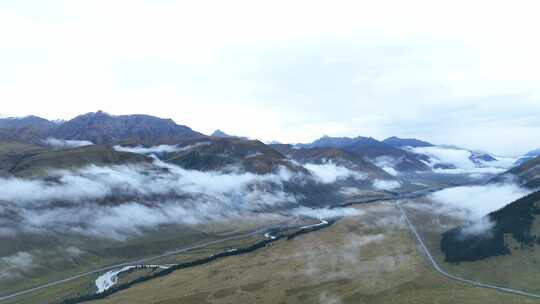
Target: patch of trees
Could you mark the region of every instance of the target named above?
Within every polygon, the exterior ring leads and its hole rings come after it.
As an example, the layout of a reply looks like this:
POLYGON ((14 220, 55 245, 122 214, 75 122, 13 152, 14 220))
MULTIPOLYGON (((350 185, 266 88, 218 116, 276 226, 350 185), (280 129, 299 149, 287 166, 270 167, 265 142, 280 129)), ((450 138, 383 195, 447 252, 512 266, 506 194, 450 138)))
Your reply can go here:
POLYGON ((530 180, 522 186, 529 188, 530 189, 536 189, 540 188, 540 178, 536 178, 538 179, 534 179, 530 180))
POLYGON ((540 209, 537 203, 540 203, 540 190, 526 196, 502 208, 487 215, 488 219, 495 224, 489 231, 479 234, 467 233, 467 225, 451 229, 443 233, 440 245, 442 251, 445 255, 445 261, 452 262, 475 261, 494 256, 507 255, 511 253, 504 239, 505 234, 511 235, 519 244, 523 248, 528 248, 533 247, 536 243, 540 244, 540 238, 531 233, 531 227, 536 215, 540 214, 540 209))

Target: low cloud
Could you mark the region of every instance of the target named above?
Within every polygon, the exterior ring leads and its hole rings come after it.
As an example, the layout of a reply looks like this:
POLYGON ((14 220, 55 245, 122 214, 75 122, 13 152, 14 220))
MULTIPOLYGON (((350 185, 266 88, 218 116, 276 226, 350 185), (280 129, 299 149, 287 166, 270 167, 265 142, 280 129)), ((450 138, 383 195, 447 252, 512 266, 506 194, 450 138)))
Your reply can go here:
POLYGON ((32 255, 26 252, 18 252, 16 254, 0 258, 0 279, 6 279, 19 277, 26 271, 34 267, 34 259, 32 255))
POLYGON ((476 162, 471 160, 473 153, 469 150, 451 147, 436 146, 434 147, 408 147, 409 151, 419 154, 427 155, 430 159, 426 162, 436 173, 451 174, 468 174, 474 178, 481 178, 487 175, 492 175, 502 173, 511 167, 516 159, 512 158, 493 156, 496 160, 492 161, 485 161, 477 158, 476 162))
POLYGON ((163 145, 148 147, 139 146, 131 147, 116 145, 113 148, 117 151, 123 152, 127 152, 141 154, 153 154, 170 153, 183 151, 187 151, 198 147, 208 145, 212 143, 208 142, 200 142, 192 145, 182 147, 178 145, 163 145))
POLYGON ((432 211, 443 214, 446 214, 464 219, 469 223, 464 231, 465 233, 480 234, 488 232, 494 225, 486 216, 488 213, 495 211, 520 198, 531 192, 514 184, 506 183, 508 184, 501 184, 477 186, 468 186, 445 189, 431 194, 430 198, 439 205, 429 207, 432 211))
POLYGON ((395 176, 399 175, 399 172, 392 167, 388 166, 382 166, 382 169, 387 173, 393 176, 395 176))
POLYGON ((495 225, 496 224, 487 217, 484 217, 480 219, 475 221, 470 222, 460 232, 466 235, 485 235, 485 234, 490 232, 491 230, 495 225))
POLYGON ((399 182, 390 180, 385 180, 377 179, 373 181, 373 187, 378 190, 383 190, 388 191, 396 189, 401 187, 401 185, 399 182))
POLYGON ((367 270, 375 265, 370 259, 366 261, 363 255, 364 247, 373 245, 382 242, 385 238, 385 234, 378 234, 358 235, 354 234, 345 237, 339 241, 339 245, 334 244, 331 246, 316 239, 317 243, 312 246, 316 247, 310 251, 302 252, 302 259, 306 261, 306 268, 303 270, 305 275, 323 282, 356 277, 367 270))
POLYGON ((321 293, 319 297, 319 303, 322 304, 341 304, 342 302, 341 298, 338 296, 334 294, 329 293, 328 291, 325 291, 321 293))
POLYGON ((359 216, 365 213, 357 209, 348 207, 344 208, 320 208, 316 209, 305 207, 300 207, 294 209, 290 211, 291 214, 297 216, 304 216, 319 219, 332 219, 342 217, 355 216, 359 216))
POLYGON ((93 145, 93 143, 89 141, 83 140, 69 140, 59 139, 50 137, 43 141, 43 143, 54 148, 62 149, 73 148, 81 147, 86 146, 93 145))
POLYGON ((18 230, 42 233, 49 232, 72 232, 92 236, 100 236, 122 239, 163 224, 196 224, 212 220, 220 220, 238 217, 247 212, 258 211, 273 207, 296 204, 298 198, 284 190, 284 183, 298 177, 284 168, 273 174, 259 175, 247 172, 243 173, 204 172, 184 169, 174 165, 164 163, 156 159, 152 165, 125 165, 105 167, 89 166, 78 170, 52 172, 51 177, 46 180, 34 180, 15 178, 1 178, 0 199, 3 203, 0 208, 0 226, 2 235, 11 236, 18 230))
POLYGON ((329 162, 322 164, 316 164, 308 163, 303 166, 310 171, 317 179, 319 182, 327 184, 334 183, 341 180, 345 180, 351 178, 357 180, 366 180, 366 175, 359 172, 356 172, 342 166, 339 166, 331 162, 329 162))

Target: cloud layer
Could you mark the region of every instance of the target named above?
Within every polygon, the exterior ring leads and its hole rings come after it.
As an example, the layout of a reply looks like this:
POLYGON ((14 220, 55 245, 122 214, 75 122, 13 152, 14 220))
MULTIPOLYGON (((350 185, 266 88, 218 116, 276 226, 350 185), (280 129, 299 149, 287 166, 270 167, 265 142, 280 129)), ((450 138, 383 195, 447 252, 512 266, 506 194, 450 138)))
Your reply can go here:
POLYGON ((376 179, 373 183, 373 187, 378 190, 385 190, 387 191, 394 190, 401 187, 401 185, 399 182, 390 180, 386 180, 376 179))
POLYGON ((164 163, 156 159, 153 166, 131 166, 127 165, 107 167, 91 166, 74 171, 57 171, 48 181, 10 178, 0 180, 3 186, 0 190, 0 231, 3 236, 14 235, 16 231, 47 232, 72 232, 88 235, 121 238, 164 224, 195 224, 207 221, 238 217, 243 213, 297 203, 297 197, 284 191, 284 184, 297 177, 283 167, 277 174, 258 175, 250 173, 203 172, 183 169, 176 166, 164 163))
POLYGON ((51 147, 60 149, 73 148, 81 147, 90 145, 94 144, 92 142, 84 140, 69 140, 59 139, 50 137, 43 141, 44 144, 51 146, 51 147))
POLYGON ((474 177, 482 177, 485 175, 502 173, 512 166, 515 161, 515 158, 503 157, 494 156, 495 161, 485 161, 479 160, 475 163, 470 158, 474 155, 471 151, 464 149, 452 147, 435 146, 433 147, 408 147, 409 151, 419 154, 426 155, 430 158, 426 163, 432 168, 434 172, 448 174, 468 174, 474 177))
POLYGON ((114 147, 115 151, 126 152, 141 154, 153 154, 170 153, 183 151, 187 151, 192 149, 198 147, 211 144, 210 142, 200 142, 195 144, 183 147, 181 147, 178 145, 163 145, 148 147, 139 146, 131 147, 116 145, 114 147))
POLYGON ((345 180, 351 178, 355 180, 366 180, 366 175, 356 171, 353 171, 345 167, 337 165, 331 162, 328 162, 323 164, 314 164, 310 163, 304 164, 304 167, 310 171, 320 182, 329 184, 330 183, 335 183, 336 181, 345 180))
POLYGON ((316 209, 305 207, 298 207, 290 211, 290 214, 297 216, 304 216, 318 219, 322 220, 323 219, 333 219, 342 217, 355 216, 359 216, 365 213, 355 208, 335 208, 331 209, 327 208, 322 208, 316 209))
POLYGON ((439 205, 429 207, 432 211, 465 219, 469 224, 464 232, 469 233, 478 234, 487 232, 494 225, 485 216, 491 212, 495 211, 520 198, 528 194, 531 191, 519 187, 514 184, 509 183, 505 184, 501 184, 477 186, 468 186, 451 188, 436 192, 430 195, 431 199, 439 205))

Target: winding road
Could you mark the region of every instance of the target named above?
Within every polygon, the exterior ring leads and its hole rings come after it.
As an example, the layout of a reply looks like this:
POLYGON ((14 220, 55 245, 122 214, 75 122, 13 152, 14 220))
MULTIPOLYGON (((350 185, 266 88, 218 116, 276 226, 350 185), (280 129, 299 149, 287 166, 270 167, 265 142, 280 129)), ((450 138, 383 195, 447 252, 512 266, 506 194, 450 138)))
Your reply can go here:
MULTIPOLYGON (((90 271, 77 274, 70 277, 52 282, 0 297, 0 301, 4 301, 10 299, 46 288, 51 287, 65 283, 87 276, 122 267, 140 264, 157 259, 175 255, 191 250, 205 247, 211 245, 262 233, 273 227, 266 227, 257 230, 220 239, 174 250, 161 254, 141 259, 105 267, 90 271)), ((376 199, 366 202, 362 202, 348 203, 347 205, 367 203, 383 200, 388 201, 395 200, 398 208, 402 214, 409 228, 415 236, 422 249, 435 270, 442 275, 451 279, 478 287, 492 289, 502 292, 529 297, 533 298, 540 299, 540 294, 536 294, 515 289, 493 285, 466 279, 450 274, 443 270, 435 260, 412 222, 411 222, 407 213, 401 205, 401 200, 414 198, 426 195, 434 191, 433 190, 412 192, 411 193, 392 198, 376 199)), ((323 224, 323 219, 321 223, 310 226, 315 226, 323 224)), ((265 237, 272 237, 268 234, 265 234, 265 237)), ((308 226, 299 228, 307 228, 308 226)))
POLYGON ((450 274, 443 270, 435 260, 428 249, 413 223, 411 222, 405 209, 401 205, 401 200, 397 200, 396 203, 397 206, 401 212, 408 226, 415 236, 424 252, 429 260, 436 271, 446 277, 454 280, 472 285, 478 287, 491 289, 512 294, 530 297, 540 299, 540 295, 510 288, 503 287, 484 283, 476 281, 466 279, 450 274))

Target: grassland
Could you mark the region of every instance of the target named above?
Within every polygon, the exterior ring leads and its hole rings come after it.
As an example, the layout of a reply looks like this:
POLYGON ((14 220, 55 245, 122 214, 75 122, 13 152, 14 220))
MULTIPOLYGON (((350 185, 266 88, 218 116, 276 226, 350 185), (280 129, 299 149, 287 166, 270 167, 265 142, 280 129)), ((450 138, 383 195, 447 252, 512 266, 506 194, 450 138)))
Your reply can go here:
MULTIPOLYGON (((422 235, 426 243, 434 257, 443 268, 448 272, 459 276, 465 278, 492 284, 533 292, 540 293, 540 248, 537 246, 530 248, 521 248, 515 240, 509 235, 505 235, 505 242, 511 250, 511 254, 507 255, 492 257, 472 262, 450 263, 444 262, 444 255, 440 249, 441 233, 449 228, 460 224, 460 220, 435 212, 430 208, 418 208, 418 206, 429 206, 434 203, 425 199, 423 200, 415 200, 415 208, 406 207, 411 218, 422 235)), ((534 234, 540 235, 540 224, 536 220, 533 226, 534 234)))
POLYGON ((382 303, 537 303, 530 299, 468 286, 444 278, 432 270, 421 254, 394 206, 389 203, 356 206, 364 215, 342 219, 328 229, 304 235, 289 241, 279 241, 264 249, 244 255, 225 258, 207 265, 176 271, 171 275, 137 285, 130 289, 122 291, 96 303, 157 303, 161 304, 184 303, 382 303))
MULTIPOLYGON (((225 248, 239 247, 254 243, 262 237, 261 235, 244 235, 249 231, 283 222, 284 218, 279 216, 270 217, 250 217, 252 220, 210 223, 193 227, 183 226, 173 226, 163 227, 159 229, 126 241, 118 241, 102 239, 90 240, 71 235, 62 237, 62 242, 48 247, 39 247, 42 238, 37 239, 16 237, 17 242, 1 242, 7 245, 0 249, 5 252, 11 252, 25 250, 33 255, 35 267, 11 279, 4 279, 0 287, 0 294, 4 295, 68 277, 78 273, 92 270, 106 266, 130 261, 163 253, 174 249, 186 247, 222 239, 236 235, 241 236, 235 239, 188 251, 178 255, 152 260, 152 263, 168 264, 192 260, 201 257, 210 255, 225 248), (77 248, 80 252, 75 256, 68 254, 65 248, 77 248), (25 243, 38 249, 32 250, 24 249, 25 243)), ((18 297, 6 303, 55 303, 60 299, 91 292, 95 289, 94 281, 99 274, 95 274, 72 282, 45 289, 27 296, 18 297), (37 298, 41 300, 37 302, 32 301, 37 298)), ((47 244, 56 244, 50 239, 47 244)))
MULTIPOLYGON (((362 214, 341 219, 331 227, 289 240, 283 239, 260 250, 243 255, 224 258, 205 265, 176 271, 169 275, 139 284, 94 303, 155 303, 162 304, 183 303, 212 304, 235 303, 420 303, 538 303, 535 300, 470 286, 444 278, 433 270, 422 254, 395 206, 389 202, 353 206, 362 214)), ((438 215, 429 208, 414 208, 406 204, 407 209, 438 261, 448 272, 491 283, 503 283, 516 288, 530 289, 531 284, 538 285, 538 269, 520 260, 528 258, 533 265, 533 252, 515 252, 518 259, 486 260, 484 264, 444 264, 442 253, 438 250, 439 232, 460 222, 455 219, 438 215)), ((61 299, 87 292, 92 289, 96 275, 47 289, 6 302, 10 304, 29 303, 54 303, 61 299)), ((154 263, 167 264, 193 260, 225 249, 244 246, 260 240, 260 236, 249 236, 159 259, 154 263)), ((199 227, 206 237, 218 238, 259 227, 264 223, 237 221, 228 225, 218 224, 199 227)), ((158 247, 161 241, 166 243, 171 234, 165 234, 163 240, 140 239, 132 246, 136 248, 148 243, 158 247)), ((120 277, 120 281, 128 281, 150 270, 141 270, 120 277)), ((418 199, 416 203, 430 205, 430 201, 418 199)), ((129 249, 123 248, 118 254, 128 254, 129 249)), ((273 218, 276 223, 284 219, 273 218)))

